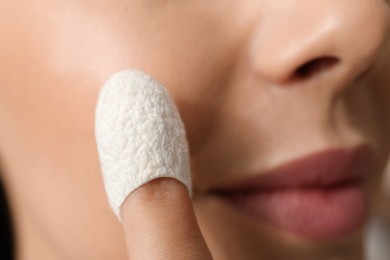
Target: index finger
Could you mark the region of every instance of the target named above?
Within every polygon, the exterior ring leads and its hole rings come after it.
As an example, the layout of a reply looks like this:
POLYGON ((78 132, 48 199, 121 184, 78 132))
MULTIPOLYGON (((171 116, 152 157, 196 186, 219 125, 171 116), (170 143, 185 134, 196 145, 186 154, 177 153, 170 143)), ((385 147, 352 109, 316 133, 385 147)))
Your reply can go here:
POLYGON ((212 259, 211 254, 202 235, 196 220, 192 204, 187 189, 183 184, 172 178, 159 178, 148 183, 142 186, 132 193, 126 200, 122 207, 121 213, 123 222, 129 259, 172 259, 205 260, 212 259))

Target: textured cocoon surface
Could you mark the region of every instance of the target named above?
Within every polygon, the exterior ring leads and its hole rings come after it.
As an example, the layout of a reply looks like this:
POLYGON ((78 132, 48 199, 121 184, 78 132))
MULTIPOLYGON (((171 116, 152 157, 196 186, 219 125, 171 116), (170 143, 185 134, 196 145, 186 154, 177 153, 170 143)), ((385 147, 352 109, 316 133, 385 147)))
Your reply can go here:
POLYGON ((120 219, 120 207, 130 193, 147 182, 160 177, 172 177, 184 183, 191 194, 191 178, 190 173, 188 147, 184 128, 178 112, 166 89, 145 72, 128 70, 120 72, 114 75, 106 82, 101 90, 97 103, 95 129, 96 139, 102 170, 104 182, 110 205, 116 215, 120 219))

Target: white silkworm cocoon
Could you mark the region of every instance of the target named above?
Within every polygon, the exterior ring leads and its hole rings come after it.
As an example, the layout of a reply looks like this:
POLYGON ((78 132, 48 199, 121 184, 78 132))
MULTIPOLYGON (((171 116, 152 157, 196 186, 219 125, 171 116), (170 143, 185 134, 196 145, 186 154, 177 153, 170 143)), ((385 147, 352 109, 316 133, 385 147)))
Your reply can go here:
POLYGON ((109 78, 101 90, 98 98, 95 117, 95 130, 96 140, 102 171, 104 183, 110 205, 116 215, 120 219, 120 210, 121 206, 129 194, 139 187, 152 180, 162 177, 174 178, 185 184, 191 195, 191 182, 188 146, 184 127, 177 109, 168 92, 163 86, 149 75, 141 71, 127 70, 118 73, 109 78))

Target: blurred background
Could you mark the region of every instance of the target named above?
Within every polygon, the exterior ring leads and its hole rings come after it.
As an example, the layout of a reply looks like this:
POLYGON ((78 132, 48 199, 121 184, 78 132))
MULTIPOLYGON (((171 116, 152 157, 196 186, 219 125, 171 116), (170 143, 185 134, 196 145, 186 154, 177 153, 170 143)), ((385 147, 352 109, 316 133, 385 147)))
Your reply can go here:
POLYGON ((13 255, 14 250, 13 239, 11 227, 12 227, 9 213, 9 209, 7 204, 6 201, 5 192, 2 184, 0 180, 0 260, 9 260, 14 259, 14 253, 13 255))
POLYGON ((382 191, 376 203, 376 213, 371 220, 370 224, 368 226, 368 231, 367 248, 368 260, 390 260, 390 164, 389 164, 385 175, 382 184, 382 191))

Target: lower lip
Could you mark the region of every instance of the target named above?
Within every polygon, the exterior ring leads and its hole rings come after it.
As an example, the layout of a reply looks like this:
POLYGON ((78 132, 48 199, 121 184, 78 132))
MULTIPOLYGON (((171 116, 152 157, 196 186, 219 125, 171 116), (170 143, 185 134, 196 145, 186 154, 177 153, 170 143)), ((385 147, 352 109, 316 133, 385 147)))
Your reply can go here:
POLYGON ((323 240, 339 238, 346 236, 355 232, 361 228, 366 221, 368 216, 369 201, 366 190, 362 184, 358 183, 345 185, 331 188, 306 188, 282 189, 271 191, 254 191, 242 193, 237 192, 227 195, 222 195, 223 198, 240 211, 256 219, 269 224, 279 229, 283 230, 314 240, 323 240))

